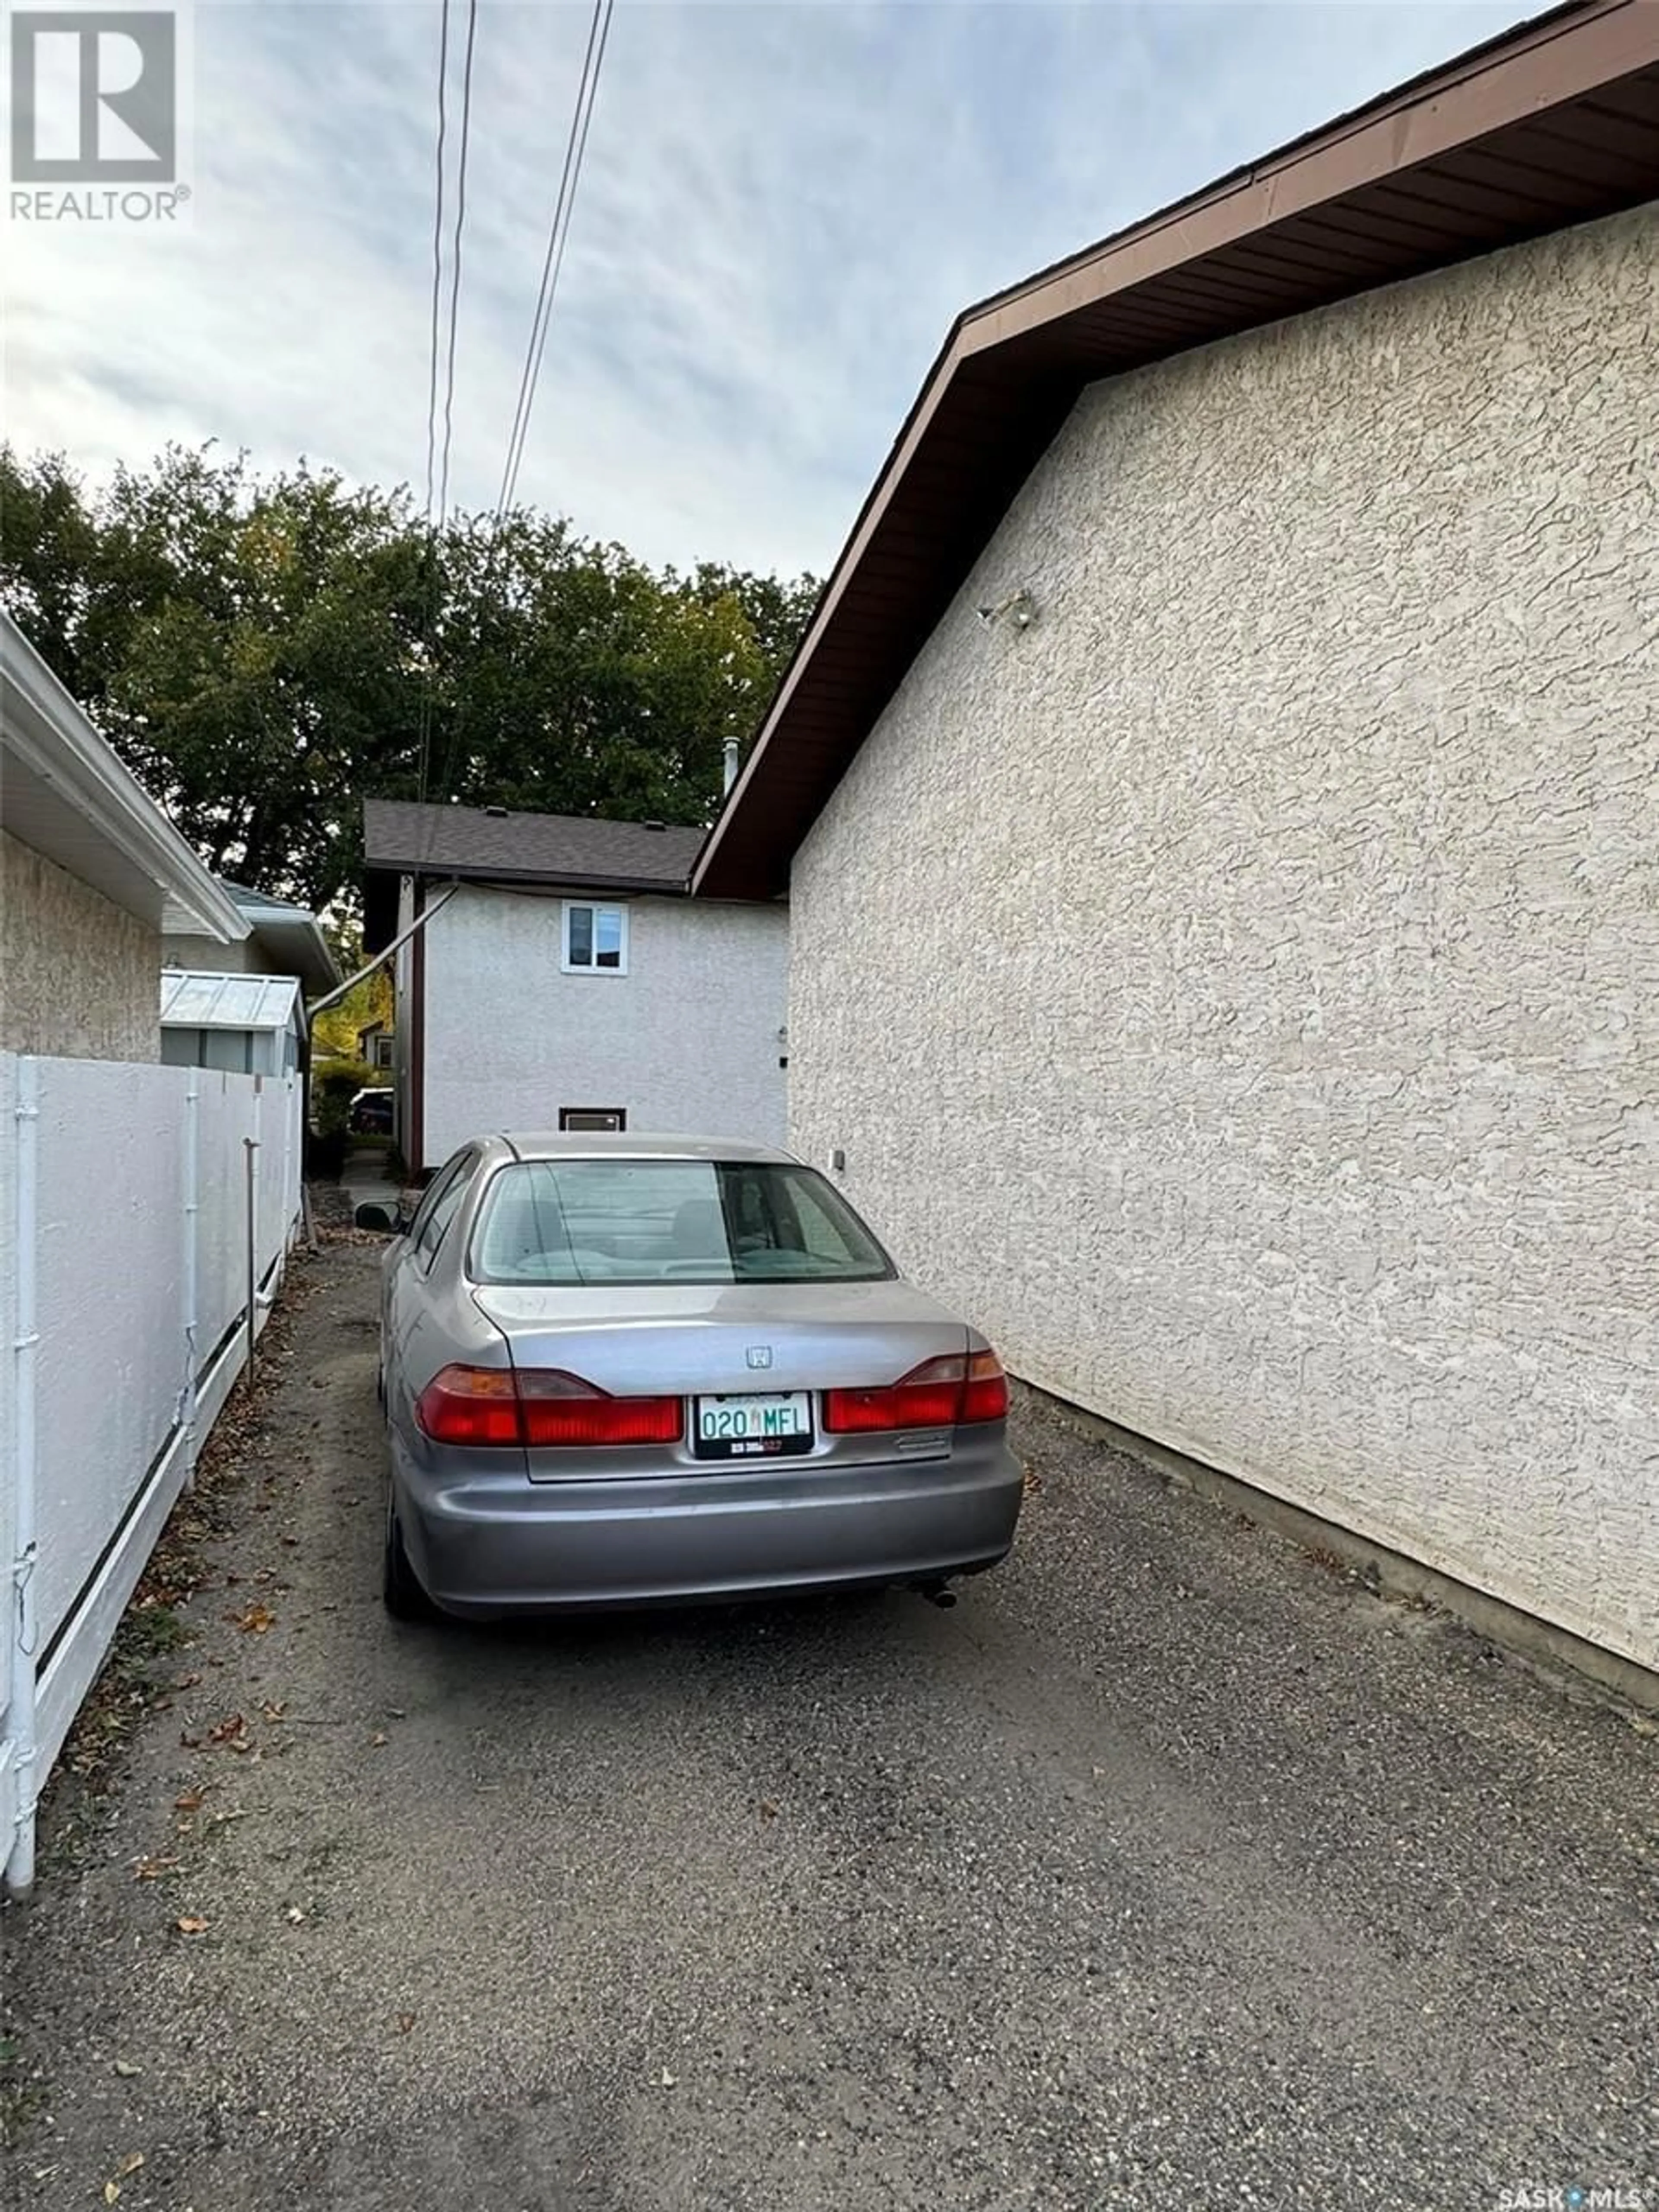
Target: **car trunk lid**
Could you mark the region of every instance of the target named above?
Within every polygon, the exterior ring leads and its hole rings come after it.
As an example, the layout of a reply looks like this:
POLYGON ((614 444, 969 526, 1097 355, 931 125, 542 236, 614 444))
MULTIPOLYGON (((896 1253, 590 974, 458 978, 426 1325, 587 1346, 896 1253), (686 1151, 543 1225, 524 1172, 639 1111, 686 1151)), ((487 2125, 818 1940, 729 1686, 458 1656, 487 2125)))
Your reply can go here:
POLYGON ((517 1367, 561 1370, 615 1395, 700 1395, 857 1388, 890 1382, 927 1359, 963 1352, 968 1339, 963 1323, 924 1293, 892 1280, 871 1283, 670 1284, 475 1287, 474 1302, 507 1338, 517 1367))

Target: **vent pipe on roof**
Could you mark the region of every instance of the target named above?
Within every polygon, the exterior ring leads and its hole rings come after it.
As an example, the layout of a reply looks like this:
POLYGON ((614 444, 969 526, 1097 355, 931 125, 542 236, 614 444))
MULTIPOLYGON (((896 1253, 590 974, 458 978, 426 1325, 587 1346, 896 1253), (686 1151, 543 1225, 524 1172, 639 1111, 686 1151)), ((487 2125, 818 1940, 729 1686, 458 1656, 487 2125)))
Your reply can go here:
POLYGON ((723 793, 729 793, 738 775, 739 765, 739 745, 737 738, 726 738, 724 746, 723 793))

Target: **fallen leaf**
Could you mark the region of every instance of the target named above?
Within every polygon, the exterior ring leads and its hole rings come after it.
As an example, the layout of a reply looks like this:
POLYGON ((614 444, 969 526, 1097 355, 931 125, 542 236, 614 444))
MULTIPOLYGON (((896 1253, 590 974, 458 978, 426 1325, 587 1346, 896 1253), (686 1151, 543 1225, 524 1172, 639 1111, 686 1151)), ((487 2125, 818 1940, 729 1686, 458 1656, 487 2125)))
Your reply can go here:
POLYGON ((174 1799, 175 1809, 191 1814, 200 1808, 204 1800, 205 1790, 200 1787, 195 1787, 179 1793, 174 1799))
POLYGON ((198 1686, 204 1679, 200 1671, 194 1671, 179 1677, 173 1686, 176 1690, 182 1691, 198 1686))
POLYGON ((145 2154, 140 2151, 126 2154, 119 2162, 117 2171, 118 2177, 125 2179, 141 2169, 145 2165, 145 2154))
POLYGON ((776 1804, 769 1801, 763 1801, 758 1808, 763 1820, 769 1821, 778 1817, 779 1809, 776 1804))
POLYGON ((269 1723, 279 1722, 284 1717, 286 1710, 286 1700, 279 1701, 267 1701, 262 1706, 262 1714, 264 1720, 269 1723))
POLYGON ((122 2057, 117 2057, 113 2063, 113 2070, 118 2076, 125 2079, 138 2077, 143 2070, 139 2066, 122 2057))
POLYGON ((371 1747, 384 1747, 388 1742, 389 1739, 386 1733, 378 1730, 370 1738, 371 1747))
POLYGON ((247 1607, 240 1616, 227 1616, 234 1620, 234 1624, 245 1632, 264 1634, 275 1624, 276 1615, 264 1602, 255 1602, 247 1607))
POLYGON ((179 1918, 176 1923, 177 1929, 183 1935, 193 1936, 207 1931, 209 1923, 205 1918, 194 1916, 185 1916, 179 1918))
POLYGON ((105 2183, 103 2194, 106 2204, 112 2206, 118 2201, 121 2194, 121 2189, 118 2182, 112 2179, 105 2183))
POLYGON ((678 2077, 668 2069, 663 2068, 659 2076, 660 2087, 672 2087, 677 2085, 678 2077))
POLYGON ((166 1856, 147 1856, 137 1861, 135 1869, 135 1878, 140 1881, 152 1881, 159 1879, 177 1868, 179 1863, 176 1857, 166 1856))
POLYGON ((305 1910, 296 1905, 289 1906, 286 1910, 284 1917, 291 1924, 298 1924, 304 1922, 308 1917, 305 1910))
POLYGON ((414 2012, 402 2012, 397 2015, 397 2025, 399 2033, 406 2035, 410 2033, 416 2024, 416 2015, 414 2012))
POLYGON ((210 1741, 217 1744, 224 1744, 246 1731, 246 1723, 244 1716, 239 1712, 226 1717, 212 1727, 208 1733, 210 1741))

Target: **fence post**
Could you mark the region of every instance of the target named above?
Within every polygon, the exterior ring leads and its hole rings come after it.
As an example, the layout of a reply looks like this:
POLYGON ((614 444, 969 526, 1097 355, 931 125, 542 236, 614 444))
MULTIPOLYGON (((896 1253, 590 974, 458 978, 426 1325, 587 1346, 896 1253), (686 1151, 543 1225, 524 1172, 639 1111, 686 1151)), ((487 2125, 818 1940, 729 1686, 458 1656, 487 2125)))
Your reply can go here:
POLYGON ((245 1138, 246 1263, 246 1388, 251 1392, 253 1386, 258 1318, 258 1158, 261 1145, 258 1138, 245 1138))
POLYGON ((16 1899, 27 1898, 34 1881, 37 1784, 36 1666, 38 1636, 32 1582, 38 1554, 38 1454, 36 1425, 39 1066, 34 1058, 21 1055, 17 1061, 15 1143, 16 1171, 14 1340, 11 1348, 15 1480, 14 1559, 7 1563, 5 1634, 13 1639, 13 1662, 8 1724, 13 1734, 17 1782, 15 1826, 11 1837, 0 1837, 5 1889, 16 1899))
POLYGON ((200 1363, 198 1262, 197 1221, 199 1207, 199 1079, 194 1067, 189 1070, 185 1095, 184 1246, 184 1328, 185 1372, 178 1418, 185 1436, 185 1488, 194 1490, 198 1453, 196 1426, 200 1363))

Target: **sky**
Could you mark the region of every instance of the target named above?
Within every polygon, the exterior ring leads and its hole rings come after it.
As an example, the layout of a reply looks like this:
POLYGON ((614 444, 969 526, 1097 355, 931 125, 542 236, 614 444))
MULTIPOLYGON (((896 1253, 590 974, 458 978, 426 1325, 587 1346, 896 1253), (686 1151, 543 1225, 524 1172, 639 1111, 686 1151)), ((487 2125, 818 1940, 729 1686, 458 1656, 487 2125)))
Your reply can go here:
MULTIPOLYGON (((964 307, 1536 11, 1535 7, 1402 0, 1286 5, 909 0, 744 6, 702 0, 617 0, 518 491, 650 562, 827 573, 955 316, 964 307)), ((198 0, 188 42, 188 227, 2 222, 4 432, 18 447, 61 449, 94 481, 119 460, 140 466, 169 440, 216 440, 275 468, 305 456, 356 481, 425 487, 439 6, 432 0, 198 0)), ((452 506, 492 508, 500 483, 587 25, 588 6, 480 0, 453 407, 452 506)), ((466 6, 452 0, 452 155, 466 6)))

